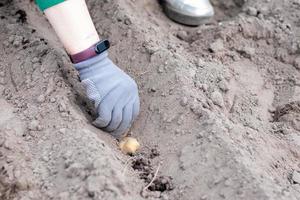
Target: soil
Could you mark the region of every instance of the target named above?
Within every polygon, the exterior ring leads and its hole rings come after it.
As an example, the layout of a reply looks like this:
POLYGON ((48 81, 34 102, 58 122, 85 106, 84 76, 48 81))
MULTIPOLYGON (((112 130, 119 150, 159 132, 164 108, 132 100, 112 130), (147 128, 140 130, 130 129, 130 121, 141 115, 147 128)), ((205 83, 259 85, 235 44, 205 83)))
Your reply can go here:
POLYGON ((114 138, 91 125, 94 113, 89 107, 77 74, 49 24, 31 0, 1 0, 0 5, 0 199, 36 200, 51 199, 71 200, 80 199, 141 199, 184 200, 251 199, 300 200, 300 115, 299 111, 300 89, 300 2, 296 0, 213 0, 217 16, 208 23, 198 27, 190 27, 174 23, 164 15, 158 1, 148 0, 86 0, 100 37, 111 40, 110 58, 132 76, 139 85, 141 100, 141 113, 129 133, 138 139, 142 145, 140 153, 132 157, 122 154, 114 138))

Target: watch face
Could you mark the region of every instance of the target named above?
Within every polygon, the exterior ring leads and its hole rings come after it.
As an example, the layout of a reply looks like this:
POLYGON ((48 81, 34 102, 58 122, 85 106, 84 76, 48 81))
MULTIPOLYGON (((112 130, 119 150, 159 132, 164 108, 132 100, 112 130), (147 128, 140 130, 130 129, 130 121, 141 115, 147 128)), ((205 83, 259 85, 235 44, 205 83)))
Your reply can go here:
POLYGON ((96 43, 95 51, 98 55, 99 54, 107 50, 110 46, 110 44, 108 40, 102 40, 104 41, 100 41, 97 45, 96 43))

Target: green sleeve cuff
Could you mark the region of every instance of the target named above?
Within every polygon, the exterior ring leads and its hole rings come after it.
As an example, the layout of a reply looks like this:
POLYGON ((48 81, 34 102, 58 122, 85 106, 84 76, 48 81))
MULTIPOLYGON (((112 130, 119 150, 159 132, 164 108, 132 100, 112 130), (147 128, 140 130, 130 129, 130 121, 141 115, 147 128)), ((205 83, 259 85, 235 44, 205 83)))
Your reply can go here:
POLYGON ((43 11, 48 8, 63 2, 66 0, 35 0, 35 1, 39 8, 43 11))

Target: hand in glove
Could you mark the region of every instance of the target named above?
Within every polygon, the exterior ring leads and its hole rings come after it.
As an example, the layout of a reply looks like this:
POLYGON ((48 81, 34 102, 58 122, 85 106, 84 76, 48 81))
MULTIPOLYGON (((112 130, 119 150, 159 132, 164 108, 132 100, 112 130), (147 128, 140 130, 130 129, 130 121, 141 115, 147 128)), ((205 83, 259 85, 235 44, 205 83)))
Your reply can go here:
POLYGON ((96 126, 110 133, 116 137, 120 137, 131 125, 136 118, 139 112, 140 103, 138 93, 138 88, 136 82, 109 59, 107 51, 85 61, 75 64, 75 68, 79 71, 80 78, 86 89, 87 97, 95 103, 95 108, 98 114, 97 119, 92 123, 96 126))

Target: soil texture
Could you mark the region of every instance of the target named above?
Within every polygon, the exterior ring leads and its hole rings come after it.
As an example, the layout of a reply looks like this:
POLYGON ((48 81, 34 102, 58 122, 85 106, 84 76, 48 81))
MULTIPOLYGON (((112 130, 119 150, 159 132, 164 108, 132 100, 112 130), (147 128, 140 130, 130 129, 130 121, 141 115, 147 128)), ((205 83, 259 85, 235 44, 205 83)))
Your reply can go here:
POLYGON ((0 170, 0 199, 7 200, 72 200, 87 199, 130 200, 134 199, 195 200, 243 199, 248 200, 300 200, 300 11, 300 0, 212 0, 216 13, 215 17, 207 23, 198 27, 190 27, 178 24, 168 19, 163 13, 159 1, 151 0, 87 0, 89 10, 100 36, 111 41, 110 58, 138 82, 141 100, 141 113, 129 133, 141 142, 141 150, 137 155, 129 156, 122 154, 114 138, 91 125, 94 115, 87 102, 78 75, 48 22, 31 0, 0 0, 0 170))

